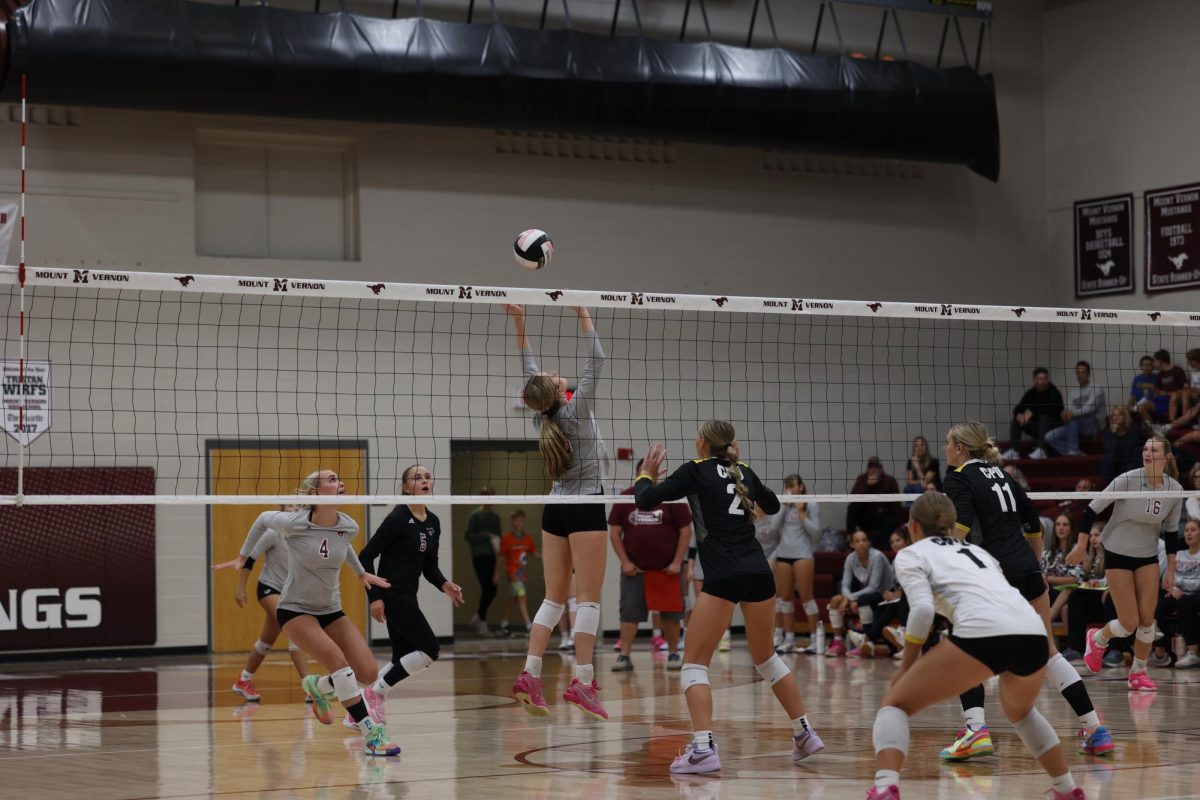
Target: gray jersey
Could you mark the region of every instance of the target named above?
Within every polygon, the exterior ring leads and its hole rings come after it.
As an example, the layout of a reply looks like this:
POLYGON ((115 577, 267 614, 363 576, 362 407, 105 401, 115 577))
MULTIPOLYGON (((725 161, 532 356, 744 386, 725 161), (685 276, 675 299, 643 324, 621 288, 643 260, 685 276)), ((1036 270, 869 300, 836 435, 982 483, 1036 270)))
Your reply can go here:
MULTIPOLYGON (((289 573, 289 560, 286 547, 281 537, 273 529, 269 529, 266 534, 262 535, 257 544, 250 547, 250 533, 240 552, 240 556, 253 558, 261 563, 262 567, 258 581, 281 592, 289 573)), ((263 516, 277 512, 263 512, 255 524, 262 520, 263 516)))
MULTIPOLYGON (((1090 503, 1091 510, 1097 513, 1112 505, 1112 514, 1104 528, 1101 537, 1105 551, 1133 558, 1156 557, 1160 530, 1175 535, 1178 530, 1182 500, 1178 498, 1106 499, 1100 496, 1090 503)), ((1104 492, 1145 491, 1179 492, 1183 489, 1175 479, 1164 475, 1162 486, 1155 490, 1146 480, 1144 467, 1120 474, 1105 488, 1104 492)))
POLYGON ((354 551, 352 543, 359 530, 358 524, 346 514, 339 512, 336 524, 330 528, 316 525, 309 518, 309 508, 294 512, 265 512, 254 524, 246 541, 252 551, 269 530, 274 530, 284 541, 289 555, 289 570, 282 591, 278 608, 313 615, 334 613, 341 610, 339 576, 342 564, 347 562, 357 576, 365 572, 354 551))
POLYGON ((818 505, 810 502, 806 504, 806 519, 801 519, 797 504, 786 504, 772 517, 772 526, 779 533, 780 541, 774 553, 774 558, 802 559, 812 560, 815 546, 821 534, 819 510, 818 505))
MULTIPOLYGON (((596 379, 604 364, 605 356, 597 334, 592 331, 585 334, 590 344, 590 353, 586 360, 582 376, 570 401, 559 409, 554 418, 563 430, 571 445, 571 461, 566 471, 552 486, 551 495, 570 495, 597 494, 603 491, 602 463, 605 455, 605 444, 594 415, 596 379)), ((523 375, 526 382, 541 370, 529 347, 521 350, 523 365, 523 375)), ((534 427, 540 429, 542 414, 534 417, 534 427)))

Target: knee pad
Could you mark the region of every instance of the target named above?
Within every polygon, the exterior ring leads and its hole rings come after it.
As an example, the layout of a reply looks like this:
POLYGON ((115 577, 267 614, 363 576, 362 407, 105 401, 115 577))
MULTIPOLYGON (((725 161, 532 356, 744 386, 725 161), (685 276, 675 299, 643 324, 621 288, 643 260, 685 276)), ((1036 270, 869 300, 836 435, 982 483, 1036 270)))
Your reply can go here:
POLYGON ((418 650, 407 653, 400 658, 398 663, 410 676, 422 671, 432 665, 434 659, 422 651, 418 650))
POLYGON ((1025 718, 1014 724, 1014 728, 1023 742, 1036 758, 1039 758, 1059 744, 1060 740, 1050 724, 1040 713, 1037 709, 1033 708, 1025 718))
POLYGON ((869 606, 860 606, 858 611, 860 622, 864 625, 871 625, 874 621, 874 610, 869 606))
POLYGON ((570 614, 576 614, 578 610, 577 598, 573 596, 568 598, 567 605, 567 609, 570 614))
POLYGON ((535 615, 533 620, 533 624, 541 625, 553 631, 556 627, 564 612, 564 605, 545 599, 542 603, 535 615))
POLYGON ((692 686, 701 684, 705 685, 709 685, 708 667, 702 665, 691 663, 686 663, 682 665, 680 674, 681 686, 681 691, 685 693, 692 686))
POLYGON ((756 665, 756 669, 759 675, 772 686, 791 674, 790 669, 783 663, 778 654, 773 654, 769 659, 761 664, 756 665))
POLYGON ((300 649, 296 643, 289 641, 288 648, 289 652, 300 652, 300 649))
POLYGON ((778 604, 779 609, 782 613, 787 614, 794 614, 795 606, 794 601, 785 601, 778 604))
POLYGON ((892 706, 883 706, 877 713, 873 728, 873 741, 876 754, 884 750, 891 749, 897 750, 906 756, 910 740, 909 725, 909 715, 900 709, 892 706))
POLYGON ((1155 627, 1152 625, 1147 627, 1139 626, 1136 630, 1135 637, 1136 641, 1147 643, 1152 643, 1155 638, 1155 627))
POLYGON ((575 626, 575 632, 580 633, 589 634, 593 636, 597 634, 600 623, 600 605, 595 602, 588 601, 579 603, 575 626))
POLYGON ((271 650, 271 644, 265 642, 260 639, 256 641, 253 647, 254 651, 259 654, 265 656, 269 654, 271 650))
POLYGON ((1049 660, 1047 667, 1048 677, 1060 693, 1069 686, 1082 680, 1078 670, 1073 666, 1060 654, 1057 654, 1049 660))
POLYGON ((354 671, 350 666, 331 673, 330 677, 338 700, 344 703, 352 701, 362 695, 354 671))
POLYGON ((777 613, 781 613, 783 610, 783 606, 784 602, 782 598, 777 596, 775 600, 775 609, 777 613))
POLYGON ((1108 622, 1108 627, 1112 634, 1111 638, 1126 638, 1133 635, 1134 631, 1128 629, 1123 626, 1118 618, 1108 622))
POLYGON ((804 602, 802 606, 806 616, 815 616, 819 614, 819 606, 815 599, 811 599, 804 602))
POLYGON ((690 593, 683 595, 684 612, 688 612, 693 610, 693 601, 690 593))
POLYGON ((829 620, 833 628, 840 629, 844 627, 844 616, 842 611, 830 607, 829 612, 829 620))

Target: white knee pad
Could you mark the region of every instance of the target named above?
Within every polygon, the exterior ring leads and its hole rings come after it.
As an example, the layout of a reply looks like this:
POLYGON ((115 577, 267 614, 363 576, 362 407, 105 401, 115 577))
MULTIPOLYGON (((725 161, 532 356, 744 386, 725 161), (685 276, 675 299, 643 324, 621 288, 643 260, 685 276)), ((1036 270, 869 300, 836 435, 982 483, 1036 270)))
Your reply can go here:
POLYGON ((772 686, 791 674, 790 669, 783 663, 778 654, 773 654, 769 659, 761 664, 756 665, 756 669, 759 675, 772 686))
POLYGON ((578 610, 577 598, 573 596, 568 598, 567 605, 567 609, 570 614, 576 614, 578 610))
POLYGON ((564 605, 545 599, 542 603, 535 615, 533 620, 533 624, 541 625, 553 631, 556 627, 564 612, 564 605))
POLYGON ((1083 680, 1078 671, 1061 654, 1057 654, 1048 661, 1047 670, 1050 680, 1060 693, 1070 685, 1083 680))
POLYGON ((289 652, 300 652, 300 649, 296 643, 289 641, 288 648, 289 652))
POLYGON ((780 611, 785 614, 794 614, 795 608, 794 602, 790 601, 785 601, 781 603, 780 602, 779 607, 780 611))
POLYGON ((1050 724, 1040 713, 1037 709, 1033 708, 1025 718, 1014 724, 1014 728, 1023 742, 1036 758, 1039 758, 1059 744, 1059 738, 1050 724))
POLYGON ((783 599, 777 596, 775 600, 775 609, 777 613, 781 613, 783 609, 783 605, 784 603, 783 599))
POLYGON ((709 685, 708 667, 698 664, 690 663, 686 663, 682 665, 680 673, 681 687, 681 691, 685 693, 692 686, 702 684, 709 685))
POLYGON ((588 601, 579 603, 574 632, 588 634, 595 636, 598 631, 600 623, 600 605, 595 602, 588 601))
POLYGON ((352 668, 347 667, 330 674, 336 697, 343 703, 355 700, 362 694, 354 672, 352 668))
POLYGON ((1154 625, 1146 627, 1140 626, 1136 629, 1135 637, 1136 641, 1147 643, 1152 643, 1155 638, 1155 629, 1154 625))
POLYGON ((260 639, 256 641, 253 647, 254 651, 259 654, 265 656, 269 654, 271 650, 271 644, 265 642, 260 639))
POLYGON ((897 750, 906 756, 910 739, 908 714, 898 708, 890 706, 883 706, 877 713, 873 728, 873 741, 876 754, 884 750, 891 749, 897 750))
POLYGON ((819 614, 819 605, 815 600, 811 599, 804 602, 802 606, 806 616, 815 616, 819 614))
POLYGON ((844 616, 841 610, 830 608, 829 611, 829 617, 831 626, 836 629, 840 629, 843 628, 844 622, 844 616))
POLYGON ((691 596, 689 592, 688 594, 683 594, 684 611, 687 612, 693 610, 693 601, 691 596))
POLYGON ((1120 623, 1119 619, 1115 619, 1108 622, 1108 627, 1112 634, 1111 638, 1125 638, 1131 636, 1135 632, 1126 628, 1120 623))
POLYGON ((422 651, 417 650, 407 653, 399 659, 399 664, 410 676, 422 671, 430 667, 434 660, 431 656, 422 651))
POLYGON ((860 622, 864 625, 871 625, 874 621, 874 610, 869 606, 860 606, 858 611, 860 622))

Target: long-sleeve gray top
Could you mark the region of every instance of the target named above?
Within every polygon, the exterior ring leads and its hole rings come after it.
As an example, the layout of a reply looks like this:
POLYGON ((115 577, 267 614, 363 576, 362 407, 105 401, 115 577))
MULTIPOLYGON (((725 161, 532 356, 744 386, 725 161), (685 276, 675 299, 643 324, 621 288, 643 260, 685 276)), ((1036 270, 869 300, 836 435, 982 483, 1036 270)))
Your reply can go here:
POLYGON ((813 559, 814 548, 821 535, 820 517, 818 504, 810 502, 806 504, 806 518, 802 519, 797 505, 789 503, 784 505, 772 519, 772 528, 779 533, 780 542, 774 553, 774 558, 813 559))
POLYGON ((860 596, 869 592, 882 593, 891 589, 896 584, 891 565, 886 556, 874 547, 868 551, 868 563, 864 567, 856 552, 850 552, 844 563, 841 590, 841 594, 851 599, 856 599, 860 596), (857 590, 852 590, 853 580, 857 576, 861 587, 857 590))
MULTIPOLYGON (((605 453, 605 444, 594 415, 595 394, 598 375, 603 367, 605 356, 598 336, 593 330, 585 334, 590 344, 590 352, 585 362, 583 373, 571 400, 557 410, 553 416, 570 441, 572 458, 567 470, 552 486, 551 495, 577 495, 602 493, 603 487, 602 463, 605 453)), ((531 349, 527 347, 521 350, 525 382, 540 371, 531 349)), ((540 430, 543 418, 540 413, 533 417, 534 426, 540 430)))

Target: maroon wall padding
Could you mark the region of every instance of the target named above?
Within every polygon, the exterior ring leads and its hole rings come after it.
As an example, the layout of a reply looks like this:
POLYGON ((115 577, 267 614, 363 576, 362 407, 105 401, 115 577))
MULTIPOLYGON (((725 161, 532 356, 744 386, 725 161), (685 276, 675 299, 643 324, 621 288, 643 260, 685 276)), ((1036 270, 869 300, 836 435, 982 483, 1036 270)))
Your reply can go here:
MULTIPOLYGON (((0 506, 0 650, 150 645, 156 642, 155 507, 139 506, 0 506), (28 589, 54 589, 58 592, 35 603, 44 610, 36 616, 40 621, 65 601, 68 588, 98 587, 102 613, 99 627, 69 627, 84 620, 84 615, 69 615, 67 607, 60 608, 61 628, 27 629, 23 623, 28 589)), ((154 495, 155 477, 153 468, 78 468, 26 468, 24 494, 102 495, 107 494, 154 495)), ((0 468, 0 494, 16 494, 16 470, 0 468)))

